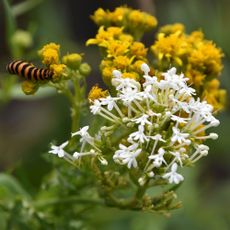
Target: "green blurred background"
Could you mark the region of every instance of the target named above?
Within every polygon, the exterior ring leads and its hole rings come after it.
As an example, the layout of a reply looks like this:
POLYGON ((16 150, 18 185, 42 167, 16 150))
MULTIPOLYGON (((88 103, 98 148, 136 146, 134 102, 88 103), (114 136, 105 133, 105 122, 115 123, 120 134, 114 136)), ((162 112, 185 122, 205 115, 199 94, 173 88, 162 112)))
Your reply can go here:
MULTIPOLYGON (((1 0, 0 5, 0 77, 1 89, 6 78, 12 79, 5 72, 5 66, 13 57, 22 55, 23 59, 30 60, 39 63, 36 52, 46 43, 53 42, 61 44, 62 53, 71 52, 84 53, 84 58, 94 69, 88 80, 88 90, 96 82, 102 85, 98 68, 99 61, 99 50, 95 47, 85 47, 85 41, 89 38, 94 37, 97 29, 89 17, 99 7, 113 10, 116 6, 125 5, 143 10, 155 15, 158 19, 159 26, 171 23, 179 22, 185 24, 187 33, 201 28, 207 39, 213 40, 225 52, 224 63, 224 69, 221 78, 222 87, 230 91, 230 0, 139 0, 134 1, 108 0, 86 0, 82 1, 72 0, 28 0, 29 4, 28 11, 24 12, 20 8, 22 1, 10 1, 16 16, 16 28, 31 32, 33 42, 30 47, 18 53, 13 53, 8 41, 9 23, 4 6, 5 0, 1 0)), ((183 201, 183 207, 179 210, 173 212, 170 219, 156 214, 131 212, 112 209, 100 209, 97 213, 89 214, 88 221, 95 225, 95 229, 130 229, 137 230, 146 229, 161 230, 180 229, 197 230, 201 229, 220 230, 230 229, 230 171, 229 167, 230 153, 230 109, 228 99, 226 110, 218 115, 221 125, 215 130, 219 135, 219 140, 208 143, 211 149, 208 157, 203 159, 193 168, 184 169, 185 182, 178 192, 179 199, 183 201)), ((52 167, 41 155, 46 152, 51 141, 56 139, 59 144, 67 138, 70 132, 70 122, 68 102, 64 97, 56 94, 50 94, 45 97, 24 97, 22 93, 9 93, 9 97, 0 98, 0 170, 13 174, 28 192, 34 195, 38 189, 42 179, 52 167)), ((154 39, 154 32, 147 34, 144 38, 145 44, 150 45, 154 39)))

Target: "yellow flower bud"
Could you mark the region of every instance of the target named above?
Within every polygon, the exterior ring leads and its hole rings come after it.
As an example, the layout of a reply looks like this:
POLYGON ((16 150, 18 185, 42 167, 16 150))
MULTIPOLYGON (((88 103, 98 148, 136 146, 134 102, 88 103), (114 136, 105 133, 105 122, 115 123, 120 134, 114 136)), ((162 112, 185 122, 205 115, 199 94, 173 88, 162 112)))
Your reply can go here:
POLYGON ((95 11, 93 16, 91 16, 92 20, 98 25, 104 25, 106 23, 108 16, 106 12, 101 8, 100 8, 95 11))
POLYGON ((79 68, 79 71, 82 75, 87 76, 91 73, 91 69, 90 65, 86 63, 82 63, 79 68))
POLYGON ((76 69, 74 70, 78 69, 81 63, 82 59, 81 55, 77 53, 73 53, 71 54, 70 54, 63 56, 62 61, 65 65, 72 69, 76 69))
POLYGON ((17 30, 13 35, 11 40, 13 44, 18 46, 20 47, 27 48, 32 46, 33 42, 33 40, 31 34, 29 32, 22 30, 17 30))
POLYGON ((32 95, 38 90, 39 86, 37 83, 33 82, 28 80, 29 81, 23 81, 21 85, 22 91, 27 95, 32 95))

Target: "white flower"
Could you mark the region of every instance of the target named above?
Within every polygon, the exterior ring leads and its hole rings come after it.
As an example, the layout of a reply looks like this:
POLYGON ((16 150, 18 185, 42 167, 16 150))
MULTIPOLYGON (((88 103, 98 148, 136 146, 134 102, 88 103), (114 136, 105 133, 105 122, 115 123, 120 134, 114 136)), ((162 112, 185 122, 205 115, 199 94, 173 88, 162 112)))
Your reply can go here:
POLYGON ((137 92, 139 92, 139 91, 141 87, 140 83, 134 80, 134 79, 118 77, 114 77, 112 80, 112 86, 113 84, 116 88, 118 92, 119 94, 119 92, 123 92, 124 90, 128 88, 137 92))
POLYGON ((182 162, 181 155, 179 151, 173 151, 175 152, 170 151, 171 154, 175 157, 174 160, 179 162, 179 163, 182 168, 183 163, 182 162))
POLYGON ((159 83, 157 79, 158 78, 154 76, 152 77, 148 75, 144 75, 143 77, 145 78, 145 82, 143 83, 143 87, 145 87, 145 88, 150 85, 151 86, 158 87, 158 83, 159 83))
POLYGON ((102 107, 102 103, 98 100, 94 100, 93 105, 90 106, 90 109, 93 114, 96 114, 100 112, 102 107))
POLYGON ((128 154, 136 149, 137 149, 138 145, 139 144, 135 143, 129 146, 128 147, 122 144, 119 144, 119 147, 120 149, 116 151, 113 157, 114 160, 119 158, 120 156, 124 154, 128 154))
POLYGON ((126 88, 126 90, 125 88, 119 96, 120 99, 122 100, 124 105, 128 106, 135 100, 142 100, 141 95, 136 92, 138 91, 131 89, 133 88, 126 88))
POLYGON ((162 135, 158 134, 157 134, 153 136, 150 136, 151 139, 158 141, 166 142, 163 138, 162 140, 162 135))
POLYGON ((89 126, 85 126, 83 127, 78 131, 74 133, 72 133, 72 137, 78 135, 79 135, 83 138, 80 139, 80 142, 87 141, 85 142, 90 142, 92 141, 92 137, 90 136, 88 132, 89 126))
POLYGON ((144 126, 145 124, 152 125, 152 124, 148 119, 149 116, 147 114, 143 114, 143 115, 137 118, 131 120, 134 121, 136 123, 141 125, 144 126))
POLYGON ((139 93, 143 99, 149 99, 155 103, 157 103, 157 94, 156 96, 157 92, 153 92, 152 85, 147 85, 144 89, 144 91, 139 93))
POLYGON ((136 141, 138 141, 142 143, 149 141, 149 137, 146 136, 144 132, 144 127, 141 125, 138 126, 138 131, 134 132, 130 134, 128 140, 131 142, 133 142, 133 140, 136 141))
POLYGON ((176 121, 176 122, 186 124, 189 119, 190 121, 190 118, 185 118, 174 115, 171 115, 171 120, 176 121))
POLYGON ((51 148, 52 149, 48 152, 53 154, 55 155, 59 155, 57 156, 61 158, 64 157, 66 153, 64 149, 67 145, 68 143, 69 142, 65 142, 59 146, 52 145, 51 148))
POLYGON ((153 166, 156 167, 160 167, 162 164, 163 163, 166 165, 167 164, 164 158, 164 156, 165 150, 162 148, 161 147, 158 151, 158 154, 154 155, 150 155, 148 158, 155 161, 153 161, 153 166))
POLYGON ((173 184, 172 183, 178 184, 185 179, 184 178, 184 177, 176 172, 177 170, 178 165, 175 163, 174 163, 171 168, 171 172, 169 172, 163 175, 162 178, 167 179, 168 179, 169 183, 173 184))
POLYGON ((127 147, 122 144, 119 145, 119 147, 120 149, 116 151, 113 157, 114 160, 119 163, 123 164, 127 164, 127 167, 130 168, 133 166, 135 169, 138 166, 136 158, 141 152, 142 151, 141 149, 137 149, 138 145, 136 143, 132 145, 127 147))
POLYGON ((101 99, 101 104, 104 105, 106 105, 108 110, 111 111, 114 107, 116 104, 115 100, 117 99, 117 98, 109 96, 105 97, 107 98, 101 98, 100 101, 101 99))
POLYGON ((135 150, 133 153, 132 153, 125 155, 122 156, 123 160, 121 161, 125 164, 127 164, 127 167, 130 168, 133 166, 135 169, 138 166, 136 158, 141 152, 142 150, 140 149, 135 150))
POLYGON ((173 137, 172 135, 171 140, 174 144, 177 140, 181 145, 182 142, 186 142, 186 138, 190 136, 189 135, 188 133, 181 133, 180 130, 175 127, 171 128, 173 129, 173 137))

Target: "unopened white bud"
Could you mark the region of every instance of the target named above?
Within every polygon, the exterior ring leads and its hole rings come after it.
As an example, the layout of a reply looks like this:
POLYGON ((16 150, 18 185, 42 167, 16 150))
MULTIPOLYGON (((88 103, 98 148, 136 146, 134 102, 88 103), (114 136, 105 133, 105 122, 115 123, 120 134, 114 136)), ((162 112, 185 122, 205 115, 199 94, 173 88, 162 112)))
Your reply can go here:
POLYGON ((220 123, 220 121, 216 119, 212 121, 211 124, 212 126, 217 127, 220 123))
POLYGON ((148 173, 148 176, 151 178, 155 176, 153 175, 155 175, 153 171, 152 171, 148 173))
POLYGON ((216 140, 218 138, 218 134, 214 133, 210 133, 209 136, 211 139, 216 140))
POLYGON ((138 183, 142 186, 144 185, 146 181, 145 178, 141 177, 138 179, 138 183))
POLYGON ((119 78, 122 76, 121 72, 118 70, 113 70, 112 74, 113 74, 114 77, 119 78))
POLYGON ((151 71, 150 70, 149 66, 145 63, 144 62, 141 66, 141 70, 146 74, 144 75, 149 75, 147 74, 151 71))

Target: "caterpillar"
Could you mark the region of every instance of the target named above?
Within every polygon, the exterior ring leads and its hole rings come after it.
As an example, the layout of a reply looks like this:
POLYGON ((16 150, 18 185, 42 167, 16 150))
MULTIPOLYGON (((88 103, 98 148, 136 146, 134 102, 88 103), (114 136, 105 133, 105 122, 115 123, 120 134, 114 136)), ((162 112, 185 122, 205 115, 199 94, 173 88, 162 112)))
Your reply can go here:
POLYGON ((21 60, 17 60, 9 63, 6 67, 7 71, 11 74, 15 74, 22 77, 26 79, 26 80, 37 81, 51 80, 53 76, 53 72, 47 69, 39 68, 35 67, 32 63, 29 63, 21 60))

